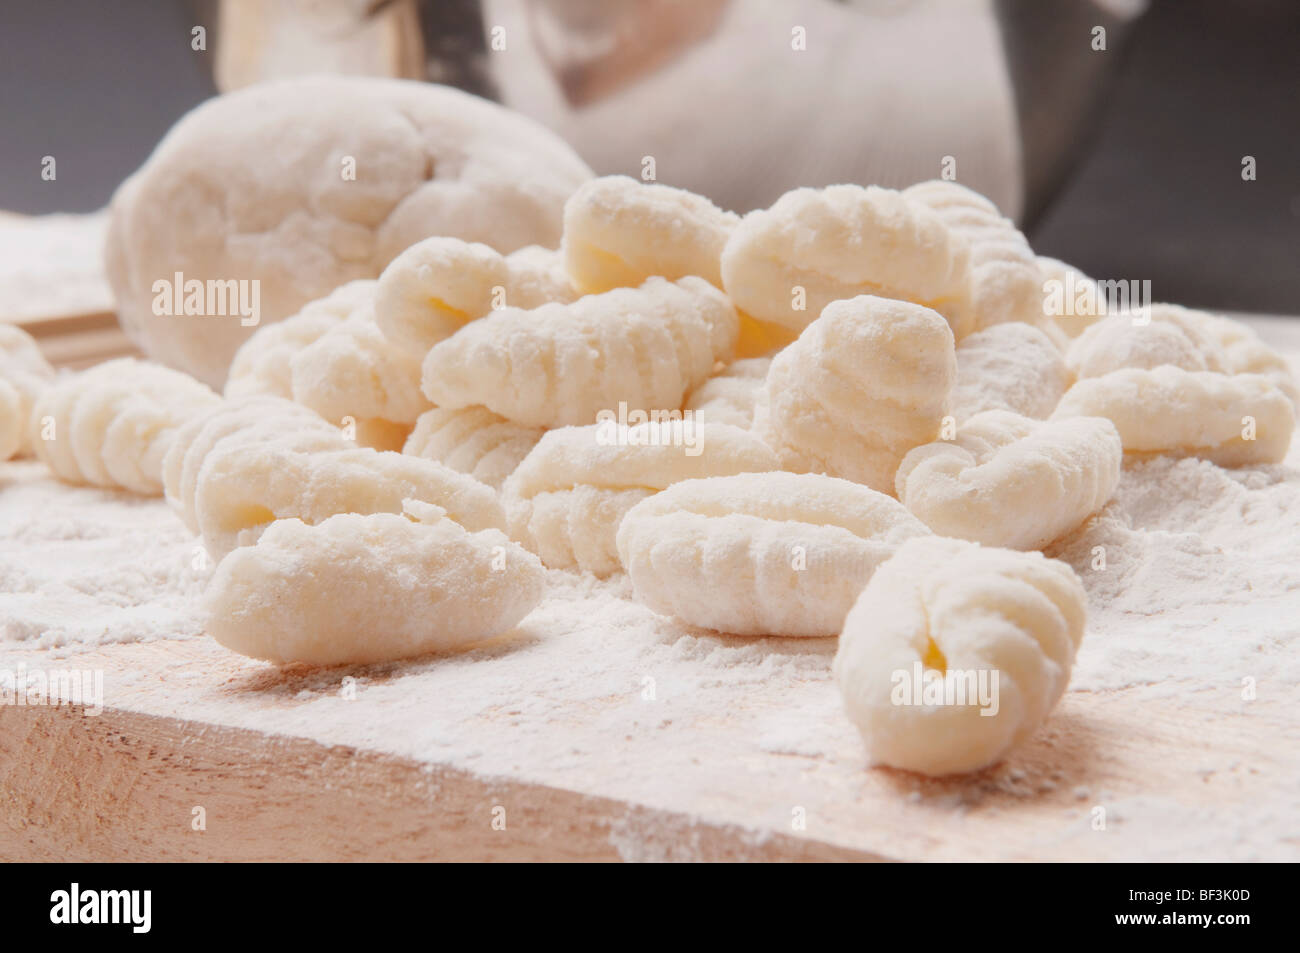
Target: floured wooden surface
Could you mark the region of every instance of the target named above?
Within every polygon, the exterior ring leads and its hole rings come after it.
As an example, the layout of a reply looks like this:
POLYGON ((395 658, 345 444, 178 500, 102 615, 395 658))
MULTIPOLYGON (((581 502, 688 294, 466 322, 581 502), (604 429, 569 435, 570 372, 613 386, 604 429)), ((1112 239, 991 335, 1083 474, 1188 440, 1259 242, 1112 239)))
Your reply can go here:
MULTIPOLYGON (((739 640, 686 629, 630 601, 625 579, 601 583, 555 571, 551 595, 514 633, 469 653, 355 670, 279 669, 232 655, 200 635, 178 593, 202 584, 191 538, 168 529, 166 505, 53 485, 29 462, 0 467, 0 667, 103 669, 106 709, 97 717, 65 709, 0 707, 0 857, 553 857, 638 859, 840 857, 903 859, 1290 860, 1300 858, 1300 651, 1300 447, 1299 440, 1285 465, 1229 472, 1200 461, 1158 461, 1127 467, 1116 500, 1098 518, 1052 551, 1076 566, 1090 593, 1090 624, 1067 696, 1035 738, 1002 765, 971 777, 935 781, 889 770, 868 770, 828 672, 834 640, 739 640), (98 629, 51 608, 73 597, 116 599, 114 620, 98 629), (205 807, 208 831, 190 830, 192 807, 205 807), (1096 545, 1106 548, 1107 569, 1090 568, 1096 545), (504 808, 505 831, 493 829, 494 808, 504 808)), ((1297 357, 1290 326, 1260 329, 1297 357)))

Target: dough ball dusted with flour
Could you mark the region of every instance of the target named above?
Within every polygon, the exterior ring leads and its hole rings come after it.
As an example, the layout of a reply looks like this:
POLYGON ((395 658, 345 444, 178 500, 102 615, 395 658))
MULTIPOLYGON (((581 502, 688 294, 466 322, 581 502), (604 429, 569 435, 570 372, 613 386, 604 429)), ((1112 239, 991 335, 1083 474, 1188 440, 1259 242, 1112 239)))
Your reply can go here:
POLYGON ((1119 481, 1122 458, 1120 436, 1110 421, 1099 417, 1076 417, 1045 422, 1004 411, 988 411, 973 416, 958 428, 955 439, 938 441, 910 450, 901 463, 895 476, 898 499, 935 533, 1015 549, 1039 549, 1082 523, 1109 501, 1119 481))
POLYGON ((0 323, 0 462, 16 455, 32 452, 33 434, 30 428, 31 409, 38 396, 54 380, 55 373, 41 352, 35 340, 23 330, 13 325, 0 323))
POLYGON ((754 428, 778 453, 785 469, 825 473, 862 483, 882 492, 893 493, 895 469, 907 450, 937 438, 957 372, 952 332, 942 316, 928 308, 897 300, 866 295, 829 304, 795 342, 774 357, 757 405, 754 428))
POLYGON ((1073 379, 1060 352, 1047 333, 1034 326, 1019 322, 1004 322, 971 334, 958 343, 956 350, 957 376, 951 399, 952 414, 958 423, 986 410, 1005 410, 1037 419, 1049 417, 1073 379))
POLYGON ((1270 378, 1257 374, 1228 374, 1188 371, 1167 364, 1149 370, 1129 368, 1078 381, 1064 396, 1054 414, 1055 419, 1083 416, 1104 417, 1112 421, 1120 435, 1125 453, 1198 456, 1228 467, 1280 462, 1286 455, 1296 423, 1293 403, 1270 378))
MULTIPOLYGON (((738 309, 753 318, 800 332, 831 302, 867 294, 924 304, 955 320, 968 312, 968 249, 933 212, 908 201, 898 192, 873 186, 837 185, 821 189, 800 188, 785 194, 768 209, 748 213, 732 234, 722 254, 722 283, 738 309)), ((968 329, 954 326, 958 338, 968 329)))
POLYGON ((849 717, 860 732, 872 763, 936 776, 974 771, 997 762, 1039 728, 1063 693, 1085 629, 1086 592, 1071 567, 1038 554, 991 548, 960 540, 929 536, 907 541, 875 573, 845 619, 833 668, 849 717))
POLYGON ((542 600, 546 574, 538 560, 495 529, 472 533, 446 517, 438 507, 411 503, 407 514, 335 515, 313 526, 294 519, 276 521, 254 545, 234 552, 218 565, 204 599, 208 633, 224 646, 242 654, 282 664, 296 662, 326 665, 375 663, 453 649, 499 635, 516 625, 542 600))
POLYGON ((120 358, 61 379, 41 393, 31 411, 31 429, 36 436, 35 451, 61 481, 124 489, 143 495, 161 495, 163 459, 179 426, 219 404, 221 399, 207 387, 183 373, 133 358, 120 358))
POLYGON ((403 453, 436 461, 498 489, 536 445, 546 431, 513 423, 481 406, 455 409, 435 408, 420 416, 413 431, 402 449, 403 453))
POLYGON ((576 569, 604 577, 620 570, 615 534, 625 513, 638 502, 675 483, 693 478, 775 470, 780 465, 771 450, 754 434, 733 426, 688 421, 652 422, 626 427, 611 420, 591 426, 562 428, 548 432, 504 484, 502 496, 511 535, 540 556, 547 567, 576 569))
POLYGON ((558 252, 532 245, 505 256, 484 244, 437 236, 411 246, 396 257, 380 275, 375 310, 376 320, 382 333, 396 346, 422 357, 429 349, 470 322, 504 306, 532 309, 547 303, 572 301, 578 296, 564 272, 558 252))
POLYGON ((637 288, 624 288, 532 309, 505 308, 464 327, 429 351, 423 367, 423 390, 437 407, 483 406, 517 423, 536 428, 591 424, 602 410, 616 411, 620 403, 647 413, 680 410, 686 394, 709 377, 717 360, 730 360, 737 336, 737 315, 726 296, 701 278, 689 277, 673 282, 653 277, 637 288))
POLYGON ((532 244, 559 245, 564 200, 592 173, 565 143, 535 122, 492 103, 452 89, 421 82, 321 75, 264 83, 209 100, 182 118, 113 198, 106 262, 124 327, 149 355, 220 387, 235 349, 252 332, 234 315, 156 315, 153 306, 158 280, 257 280, 261 322, 275 323, 347 280, 373 278, 404 249, 431 234, 485 243, 504 253, 532 244))
POLYGON ((565 267, 576 285, 591 293, 641 285, 647 278, 658 276, 673 280, 692 275, 701 277, 721 289, 720 259, 724 245, 740 219, 734 213, 723 211, 701 195, 663 185, 642 183, 625 176, 606 176, 586 183, 573 194, 565 205, 563 247, 565 267))
POLYGON ((618 554, 631 579, 638 599, 654 610, 694 625, 740 635, 835 636, 856 597, 877 567, 904 541, 930 532, 894 499, 857 484, 823 475, 773 472, 682 481, 636 504, 623 519, 617 534, 618 554))

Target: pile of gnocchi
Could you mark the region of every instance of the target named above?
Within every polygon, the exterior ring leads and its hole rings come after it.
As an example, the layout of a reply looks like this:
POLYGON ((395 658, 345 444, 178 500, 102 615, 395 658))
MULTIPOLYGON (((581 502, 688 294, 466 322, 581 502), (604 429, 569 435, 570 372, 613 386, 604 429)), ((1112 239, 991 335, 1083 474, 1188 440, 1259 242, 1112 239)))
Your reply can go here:
POLYGON ((35 453, 61 481, 164 496, 217 562, 205 598, 209 634, 234 651, 279 663, 362 664, 452 648, 508 632, 544 598, 549 570, 628 576, 635 599, 686 624, 739 636, 839 637, 833 672, 873 762, 938 775, 991 765, 1037 728, 1063 693, 1085 626, 1085 589, 1072 569, 1040 552, 1098 512, 1114 494, 1126 456, 1196 455, 1230 468, 1281 461, 1294 431, 1297 390, 1283 359, 1238 322, 1166 304, 1135 312, 1044 308, 1051 281, 1102 295, 1088 277, 1034 253, 1019 230, 983 197, 951 181, 926 182, 901 191, 851 185, 797 189, 743 218, 682 190, 614 175, 583 184, 566 202, 560 250, 532 246, 507 254, 457 238, 429 237, 400 253, 376 280, 355 280, 251 336, 237 353, 221 396, 188 375, 129 357, 58 378, 22 332, 0 326, 0 454, 35 453), (895 674, 996 671, 1000 696, 995 716, 970 705, 898 704, 895 674))

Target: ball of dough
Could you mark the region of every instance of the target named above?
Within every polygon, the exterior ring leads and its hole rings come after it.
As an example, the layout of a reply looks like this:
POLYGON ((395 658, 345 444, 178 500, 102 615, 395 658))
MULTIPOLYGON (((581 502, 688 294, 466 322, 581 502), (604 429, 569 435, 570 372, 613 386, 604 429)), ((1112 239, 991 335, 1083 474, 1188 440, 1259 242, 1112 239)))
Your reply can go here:
POLYGON ((682 481, 635 505, 623 519, 616 536, 619 556, 633 583, 637 598, 654 610, 691 624, 732 634, 818 637, 837 635, 851 605, 878 566, 905 540, 930 532, 894 499, 857 484, 823 475, 773 472, 682 481))
POLYGON ((929 536, 907 541, 876 572, 846 617, 833 668, 849 717, 862 735, 871 762, 935 776, 974 771, 996 762, 1037 730, 1064 692, 1085 628, 1086 592, 1071 567, 1038 554, 984 547, 965 541, 929 536))
POLYGON ((571 568, 605 577, 621 569, 615 534, 625 513, 638 502, 672 484, 694 478, 776 470, 779 466, 776 456, 756 435, 729 425, 675 421, 623 427, 612 421, 588 426, 559 428, 548 432, 503 485, 502 497, 511 536, 538 554, 549 568, 571 568))
POLYGON ((312 526, 295 519, 276 521, 254 545, 234 552, 218 565, 204 598, 207 632, 223 645, 242 654, 279 663, 299 662, 325 665, 376 663, 450 649, 491 638, 512 628, 542 600, 546 575, 538 559, 494 530, 471 533, 446 517, 426 524, 395 513, 365 515, 341 514, 312 526))
POLYGON ((897 300, 866 295, 831 303, 798 339, 774 358, 756 409, 754 429, 777 451, 785 469, 825 473, 862 483, 884 493, 893 493, 896 467, 909 449, 937 438, 957 372, 953 334, 943 317, 929 308, 897 300))
POLYGON ((592 173, 564 142, 532 120, 460 91, 421 82, 353 77, 310 76, 252 86, 205 102, 181 119, 114 197, 106 250, 107 268, 124 328, 147 354, 219 388, 238 345, 253 332, 237 315, 157 315, 153 308, 158 280, 257 280, 261 324, 277 322, 349 279, 375 278, 404 248, 435 234, 488 244, 504 254, 530 244, 559 245, 564 200, 592 173))
POLYGON ((912 449, 903 459, 895 476, 898 499, 928 527, 938 534, 1016 549, 1039 549, 1079 525, 1109 501, 1119 481, 1123 453, 1119 434, 1109 420, 1097 417, 1076 417, 1046 422, 995 409, 975 415, 960 426, 953 441, 942 440, 912 449))
POLYGON ((1032 325, 1019 322, 1004 322, 975 332, 958 343, 956 350, 957 375, 951 401, 952 414, 959 423, 985 410, 1006 410, 1037 419, 1049 417, 1072 380, 1059 350, 1046 332, 1032 325))
POLYGON ((31 429, 37 435, 36 452, 60 480, 72 483, 127 489, 142 495, 160 495, 163 491, 163 460, 179 427, 221 403, 218 395, 186 374, 132 358, 119 358, 63 378, 43 391, 33 407, 31 429))

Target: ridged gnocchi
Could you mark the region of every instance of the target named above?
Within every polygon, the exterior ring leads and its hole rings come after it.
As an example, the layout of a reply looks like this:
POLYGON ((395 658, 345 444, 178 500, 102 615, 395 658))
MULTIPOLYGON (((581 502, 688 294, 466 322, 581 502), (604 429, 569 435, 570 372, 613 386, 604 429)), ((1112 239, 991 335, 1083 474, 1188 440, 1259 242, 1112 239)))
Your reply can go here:
POLYGON ((1275 382, 1261 375, 1188 371, 1165 364, 1153 369, 1127 368, 1079 381, 1065 394, 1053 416, 1058 419, 1079 416, 1106 417, 1113 422, 1120 435, 1125 453, 1197 456, 1226 467, 1280 462, 1286 455, 1295 425, 1295 407, 1275 382))
POLYGON ((655 611, 694 625, 736 635, 836 636, 851 605, 878 565, 906 540, 930 532, 894 499, 854 483, 823 475, 776 472, 686 480, 636 504, 623 519, 617 534, 617 547, 638 599, 655 611))
POLYGON ((33 448, 33 434, 30 428, 31 409, 40 393, 53 381, 55 374, 32 337, 17 326, 0 322, 0 462, 16 455, 29 453, 33 448))
POLYGON ((737 337, 737 315, 727 297, 703 279, 688 276, 675 282, 653 277, 639 287, 585 296, 570 304, 548 304, 531 311, 508 307, 469 324, 430 350, 423 367, 423 390, 435 406, 453 408, 480 405, 525 426, 546 427, 592 424, 601 410, 614 410, 620 402, 645 411, 679 410, 687 393, 708 378, 716 362, 730 360, 737 337))
POLYGON ((204 414, 197 415, 178 428, 164 457, 162 473, 164 492, 168 502, 193 533, 200 531, 195 505, 199 475, 206 459, 218 447, 225 449, 241 444, 260 446, 273 443, 304 452, 324 452, 352 449, 356 446, 336 428, 310 410, 287 399, 268 394, 224 400, 204 414))
POLYGON ((498 489, 543 436, 544 430, 516 424, 482 407, 467 407, 456 409, 434 408, 421 415, 401 452, 428 459, 434 460, 498 489))
POLYGON ((1035 326, 1019 322, 1004 322, 973 333, 959 342, 956 348, 957 375, 951 398, 952 415, 958 423, 986 410, 1006 410, 1038 419, 1048 417, 1073 381, 1060 352, 1047 333, 1035 326))
POLYGON ((738 215, 718 209, 707 198, 665 185, 643 183, 626 176, 599 177, 579 187, 565 204, 562 247, 565 268, 575 284, 587 293, 597 293, 620 287, 638 287, 648 278, 657 276, 673 280, 694 274, 721 288, 720 262, 723 246, 739 221, 738 215))
POLYGON ((1037 550, 1079 525, 1109 502, 1119 481, 1123 453, 1119 434, 1109 420, 1097 417, 1074 417, 1044 422, 1006 411, 994 410, 975 415, 960 426, 953 441, 942 440, 913 449, 904 457, 895 477, 898 500, 936 534, 1014 549, 1037 550))
POLYGON ((179 426, 220 403, 219 396, 187 374, 132 358, 119 358, 60 379, 41 393, 33 406, 31 424, 37 454, 61 481, 124 489, 143 495, 161 495, 163 458, 179 426))
POLYGON ((1071 567, 1041 555, 980 546, 967 541, 928 536, 907 541, 876 571, 846 617, 832 668, 848 715, 861 734, 871 763, 937 776, 975 771, 995 763, 1035 732, 1064 693, 1086 623, 1086 592, 1071 567))
POLYGON ((218 565, 204 597, 207 632, 220 643, 238 653, 282 664, 295 662, 328 665, 376 663, 456 648, 494 637, 514 627, 542 600, 546 576, 539 561, 496 529, 470 533, 433 507, 417 508, 421 521, 392 513, 335 515, 313 526, 294 519, 276 521, 255 544, 232 553, 218 565))
POLYGON ((774 358, 755 412, 754 428, 777 452, 785 469, 820 472, 862 483, 881 492, 893 493, 896 468, 908 449, 938 438, 956 376, 956 359, 952 331, 942 316, 928 308, 907 302, 868 295, 830 303, 798 339, 774 358))
POLYGON ((985 197, 955 182, 931 180, 904 189, 904 197, 933 211, 956 236, 966 241, 970 250, 968 319, 958 321, 954 328, 957 337, 1007 321, 1037 324, 1042 320, 1043 293, 1037 260, 1024 235, 985 197))
POLYGON ((501 492, 511 536, 539 555, 550 568, 571 568, 605 577, 620 569, 615 535, 623 515, 639 501, 681 480, 699 477, 776 470, 779 463, 770 449, 752 433, 725 424, 649 423, 626 427, 611 422, 549 431, 506 481, 501 492))
POLYGON ((405 352, 421 357, 433 346, 472 321, 504 306, 531 309, 552 302, 570 302, 578 296, 564 271, 558 252, 532 245, 504 256, 487 245, 436 236, 415 244, 398 255, 380 275, 375 303, 376 324, 387 339, 405 352))
POLYGON ((684 408, 693 412, 697 421, 724 423, 747 429, 752 425, 755 405, 771 365, 771 358, 760 357, 733 361, 690 393, 684 408))
POLYGON ((785 194, 768 209, 748 213, 734 230, 722 253, 722 284, 739 310, 756 319, 801 332, 831 302, 867 294, 921 303, 953 318, 968 311, 969 249, 934 213, 907 200, 898 192, 873 186, 836 185, 821 189, 800 188, 785 194))

